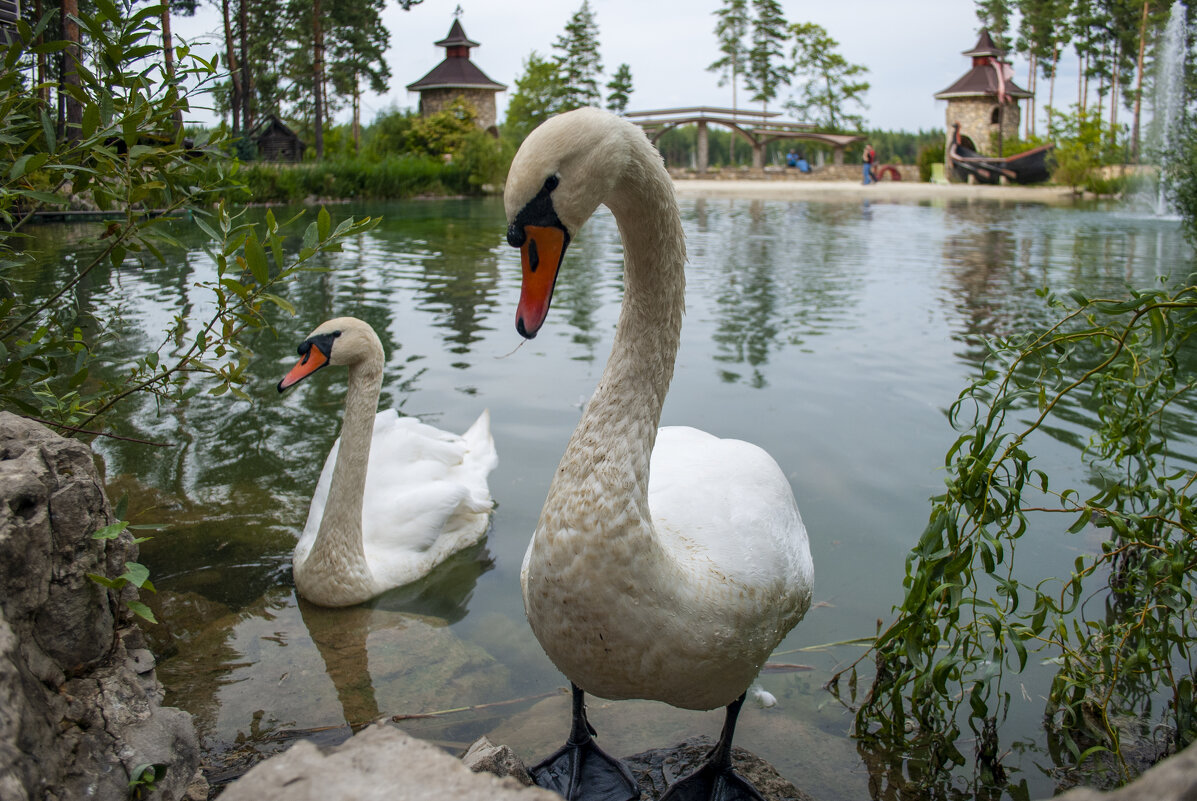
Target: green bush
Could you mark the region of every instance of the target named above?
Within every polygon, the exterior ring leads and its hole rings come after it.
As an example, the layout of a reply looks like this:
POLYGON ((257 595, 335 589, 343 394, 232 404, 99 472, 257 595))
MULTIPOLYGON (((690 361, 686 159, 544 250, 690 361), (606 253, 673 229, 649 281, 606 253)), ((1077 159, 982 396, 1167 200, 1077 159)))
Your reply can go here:
POLYGON ((930 182, 933 164, 945 164, 945 142, 941 139, 938 143, 925 145, 919 149, 917 156, 917 163, 921 182, 930 182))
POLYGON ((1053 154, 1056 166, 1052 174, 1052 181, 1070 186, 1075 191, 1094 187, 1103 188, 1107 186, 1097 173, 1101 166, 1125 163, 1126 149, 1118 144, 1117 139, 1104 124, 1100 111, 1079 110, 1074 105, 1071 113, 1054 112, 1049 136, 1056 145, 1053 154))
POLYGON ((255 163, 242 167, 242 176, 249 194, 243 199, 256 203, 293 203, 311 198, 332 199, 398 199, 425 194, 464 193, 472 190, 469 178, 460 166, 427 156, 401 155, 387 157, 379 161, 363 159, 348 159, 292 164, 271 164, 255 163))

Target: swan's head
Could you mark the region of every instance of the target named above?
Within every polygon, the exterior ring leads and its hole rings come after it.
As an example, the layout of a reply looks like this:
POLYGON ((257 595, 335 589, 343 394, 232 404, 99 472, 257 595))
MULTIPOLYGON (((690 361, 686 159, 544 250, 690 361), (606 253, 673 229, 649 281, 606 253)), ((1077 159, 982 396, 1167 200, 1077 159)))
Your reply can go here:
POLYGON ((383 348, 374 330, 368 323, 353 317, 342 317, 323 322, 297 347, 301 359, 278 384, 278 391, 282 392, 326 365, 354 365, 370 359, 381 359, 383 348))
POLYGON ((555 283, 568 243, 619 182, 630 154, 629 137, 644 137, 634 125, 608 112, 587 106, 547 120, 526 138, 512 162, 503 196, 509 225, 506 238, 511 246, 520 248, 523 268, 523 282, 516 323, 518 333, 529 339, 535 336, 547 316, 555 283))

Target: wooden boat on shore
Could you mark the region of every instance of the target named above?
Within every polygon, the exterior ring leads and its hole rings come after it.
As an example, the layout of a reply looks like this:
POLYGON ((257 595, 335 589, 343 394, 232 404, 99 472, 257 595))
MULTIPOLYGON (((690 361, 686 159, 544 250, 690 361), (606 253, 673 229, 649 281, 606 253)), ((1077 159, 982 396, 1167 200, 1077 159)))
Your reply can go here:
POLYGON ((959 124, 956 123, 948 155, 949 161, 958 178, 963 180, 972 175, 978 183, 999 184, 1003 177, 1013 182, 1024 185, 1046 181, 1050 176, 1047 157, 1055 145, 1048 144, 1008 157, 995 157, 983 156, 962 143, 959 131, 959 124))

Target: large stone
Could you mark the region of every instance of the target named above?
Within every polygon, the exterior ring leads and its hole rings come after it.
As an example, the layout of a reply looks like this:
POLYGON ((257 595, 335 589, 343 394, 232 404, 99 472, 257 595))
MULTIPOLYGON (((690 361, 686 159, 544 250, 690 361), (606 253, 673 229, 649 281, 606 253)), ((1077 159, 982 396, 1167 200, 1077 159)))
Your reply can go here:
POLYGON ((1077 788, 1055 797, 1055 801, 1197 801, 1197 743, 1177 754, 1157 764, 1133 782, 1125 787, 1105 793, 1090 788, 1077 788))
POLYGON ((387 725, 373 725, 338 746, 323 752, 310 742, 298 742, 287 751, 256 766, 223 792, 221 801, 332 801, 337 798, 358 801, 550 801, 562 801, 558 795, 540 788, 523 786, 510 777, 502 778, 486 773, 475 773, 444 751, 387 725))
POLYGON ((162 688, 155 675, 153 659, 122 601, 88 577, 89 573, 115 577, 125 571, 125 563, 136 559, 137 547, 127 533, 114 540, 94 540, 91 534, 114 521, 88 447, 9 413, 0 413, 0 797, 6 801, 76 799, 128 799, 131 774, 142 765, 166 765, 151 799, 183 799, 198 773, 200 754, 189 716, 178 710, 161 707, 162 688))

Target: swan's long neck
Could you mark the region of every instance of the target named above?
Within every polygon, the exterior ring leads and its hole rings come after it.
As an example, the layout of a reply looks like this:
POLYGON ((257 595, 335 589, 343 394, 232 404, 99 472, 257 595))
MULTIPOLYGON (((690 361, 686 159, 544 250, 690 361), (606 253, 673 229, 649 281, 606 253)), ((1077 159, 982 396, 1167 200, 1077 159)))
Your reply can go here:
MULTIPOLYGON (((621 502, 621 507, 590 518, 604 521, 605 530, 589 536, 615 536, 645 540, 645 547, 654 547, 647 498, 649 462, 680 339, 681 320, 684 309, 684 236, 672 184, 656 152, 641 138, 633 142, 632 156, 614 192, 603 201, 612 210, 620 230, 625 252, 625 292, 611 354, 598 385, 571 439, 554 481, 545 510, 572 509, 582 516, 592 516, 595 510, 577 507, 565 498, 581 487, 592 498, 621 502)), ((589 528, 582 520, 563 520, 550 527, 583 530, 589 528)))
POLYGON ((308 569, 331 572, 340 583, 363 577, 368 580, 369 574, 362 543, 362 520, 363 498, 374 425, 382 381, 382 360, 381 356, 368 358, 351 366, 348 372, 348 388, 339 449, 332 476, 323 517, 307 563, 308 569))

